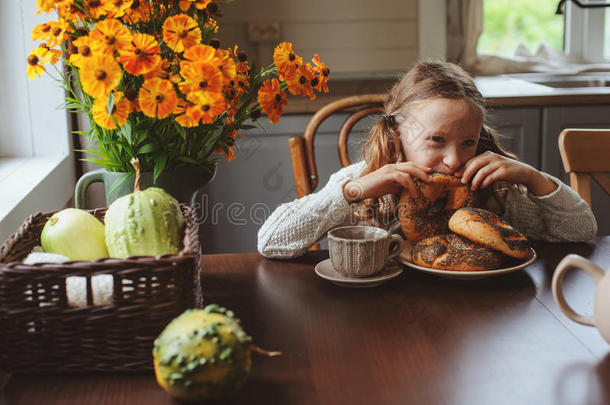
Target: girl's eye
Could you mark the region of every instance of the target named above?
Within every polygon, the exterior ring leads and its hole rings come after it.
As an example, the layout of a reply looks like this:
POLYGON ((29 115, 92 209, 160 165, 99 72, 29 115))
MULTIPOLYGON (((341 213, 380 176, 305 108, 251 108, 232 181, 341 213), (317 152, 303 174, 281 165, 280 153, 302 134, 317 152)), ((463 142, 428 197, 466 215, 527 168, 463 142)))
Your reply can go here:
POLYGON ((474 140, 470 139, 471 140, 465 140, 463 143, 464 146, 469 147, 474 146, 476 144, 474 140))
POLYGON ((441 144, 445 142, 445 139, 443 137, 439 136, 432 136, 429 138, 431 142, 435 143, 439 143, 441 144))

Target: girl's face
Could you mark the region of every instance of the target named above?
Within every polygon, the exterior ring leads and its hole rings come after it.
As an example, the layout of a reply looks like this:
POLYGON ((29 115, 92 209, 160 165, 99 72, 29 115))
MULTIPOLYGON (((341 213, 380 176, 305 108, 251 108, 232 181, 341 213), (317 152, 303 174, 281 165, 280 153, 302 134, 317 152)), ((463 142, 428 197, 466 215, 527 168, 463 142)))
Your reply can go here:
POLYGON ((425 101, 413 107, 398 128, 405 158, 409 161, 421 166, 426 166, 443 173, 452 174, 461 169, 466 162, 475 156, 483 122, 481 112, 463 100, 455 99, 437 98, 425 101))

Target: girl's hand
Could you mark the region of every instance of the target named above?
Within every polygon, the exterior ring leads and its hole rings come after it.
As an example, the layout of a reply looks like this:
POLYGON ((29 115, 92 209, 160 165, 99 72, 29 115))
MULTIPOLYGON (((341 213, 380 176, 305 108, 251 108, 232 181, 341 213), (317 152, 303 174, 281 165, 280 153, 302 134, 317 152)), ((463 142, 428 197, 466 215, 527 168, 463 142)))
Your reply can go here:
POLYGON ((549 194, 557 188, 556 184, 530 165, 489 151, 487 151, 469 160, 462 169, 455 173, 456 176, 461 177, 461 181, 465 184, 471 181, 471 189, 474 190, 487 187, 495 181, 501 180, 516 184, 522 184, 526 186, 529 192, 539 196, 549 194))
POLYGON ((419 166, 411 162, 399 162, 401 163, 388 164, 371 173, 357 179, 349 181, 343 186, 343 192, 345 199, 349 202, 357 201, 373 197, 379 197, 389 193, 396 194, 400 192, 402 188, 407 188, 415 199, 417 195, 413 181, 413 177, 419 178, 426 182, 430 182, 427 174, 432 170, 432 168, 419 166))

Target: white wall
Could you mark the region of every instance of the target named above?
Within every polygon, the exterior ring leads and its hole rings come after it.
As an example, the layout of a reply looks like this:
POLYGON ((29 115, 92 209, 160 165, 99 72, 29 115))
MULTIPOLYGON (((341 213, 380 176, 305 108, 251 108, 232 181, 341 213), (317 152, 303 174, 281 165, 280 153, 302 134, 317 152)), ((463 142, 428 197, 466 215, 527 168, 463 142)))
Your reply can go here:
POLYGON ((432 59, 440 59, 444 60, 446 57, 446 26, 447 22, 446 9, 446 0, 419 0, 419 56, 421 60, 432 59))
POLYGON ((308 1, 296 0, 239 0, 222 6, 223 17, 219 18, 221 47, 229 47, 236 43, 260 63, 270 63, 274 44, 283 41, 292 42, 297 53, 309 62, 314 53, 318 53, 321 59, 330 66, 333 74, 364 72, 403 71, 419 57, 418 10, 418 0, 312 0, 308 1), (248 23, 265 22, 280 22, 280 40, 267 43, 256 43, 248 41, 247 28, 248 23))

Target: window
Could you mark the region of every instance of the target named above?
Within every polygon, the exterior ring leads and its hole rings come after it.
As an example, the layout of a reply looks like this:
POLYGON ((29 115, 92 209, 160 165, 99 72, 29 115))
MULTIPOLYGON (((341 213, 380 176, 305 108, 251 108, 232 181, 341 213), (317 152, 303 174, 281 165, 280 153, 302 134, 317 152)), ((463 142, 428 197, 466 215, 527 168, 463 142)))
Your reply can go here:
POLYGON ((581 61, 589 63, 610 62, 610 8, 584 8, 578 7, 573 1, 568 1, 565 6, 566 22, 566 40, 565 49, 568 54, 581 61))
POLYGON ((46 20, 46 16, 35 14, 38 8, 33 0, 0 1, 0 23, 3 28, 3 37, 0 43, 0 78, 0 91, 4 96, 0 102, 0 186, 2 192, 0 199, 0 243, 18 228, 27 216, 39 211, 46 212, 62 208, 73 193, 75 181, 66 110, 56 109, 64 100, 63 90, 50 78, 45 77, 29 82, 25 74, 27 65, 26 58, 31 49, 38 45, 31 40, 31 31, 34 26, 46 20))
POLYGON ((534 53, 542 41, 556 50, 564 50, 564 16, 555 14, 558 0, 488 0, 483 2, 483 31, 477 46, 477 54, 493 54, 507 56, 512 56, 519 44, 524 44, 534 53))
MULTIPOLYGON (((483 0, 483 30, 477 45, 477 54, 493 54, 505 56, 513 55, 518 44, 522 43, 534 53, 542 41, 556 50, 562 50, 579 63, 589 63, 610 62, 610 7, 581 8, 572 1, 567 0, 563 6, 564 14, 559 15, 555 14, 559 0, 483 0)), ((585 3, 589 0, 579 0, 585 3)))

